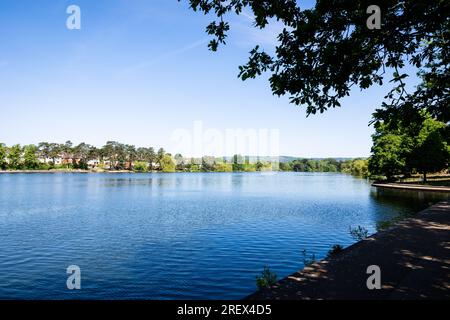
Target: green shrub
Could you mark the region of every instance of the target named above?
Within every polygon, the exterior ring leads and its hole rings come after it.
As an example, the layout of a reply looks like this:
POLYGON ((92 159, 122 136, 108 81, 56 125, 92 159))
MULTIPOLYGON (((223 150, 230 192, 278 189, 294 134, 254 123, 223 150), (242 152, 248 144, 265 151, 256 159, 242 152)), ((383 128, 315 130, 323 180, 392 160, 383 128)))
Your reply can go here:
POLYGON ((315 254, 313 252, 312 254, 308 256, 306 248, 305 250, 302 250, 302 254, 303 262, 304 266, 307 267, 317 262, 315 254))
POLYGON ((140 161, 136 161, 133 166, 133 170, 137 172, 147 172, 148 170, 148 164, 145 162, 140 161))
POLYGON ((232 164, 227 163, 223 162, 216 162, 214 166, 214 171, 217 172, 232 172, 233 170, 232 164))
POLYGON ((257 276, 256 279, 256 284, 259 289, 268 288, 276 284, 277 280, 277 274, 270 271, 269 267, 265 266, 263 272, 262 270, 261 276, 257 276))
POLYGON ((165 154, 162 159, 161 162, 161 170, 164 172, 175 172, 175 169, 176 165, 174 161, 170 155, 169 154, 165 154))
POLYGON ((40 163, 38 169, 41 170, 49 170, 53 168, 52 164, 50 163, 40 163))
POLYGON ((327 254, 327 258, 329 258, 338 254, 342 252, 344 248, 340 245, 338 244, 334 244, 328 252, 327 254))
POLYGON ((349 228, 349 232, 353 239, 357 240, 355 241, 360 241, 366 239, 368 236, 368 230, 365 228, 361 226, 358 226, 354 228, 351 227, 349 228))

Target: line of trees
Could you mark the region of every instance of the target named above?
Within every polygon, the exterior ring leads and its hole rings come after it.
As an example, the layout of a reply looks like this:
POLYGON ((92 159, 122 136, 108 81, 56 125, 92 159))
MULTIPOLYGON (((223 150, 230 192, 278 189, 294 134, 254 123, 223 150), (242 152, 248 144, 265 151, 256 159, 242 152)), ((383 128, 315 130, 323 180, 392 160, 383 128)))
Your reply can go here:
POLYGON ((365 177, 369 176, 368 167, 368 160, 360 158, 348 160, 339 160, 332 158, 328 158, 326 159, 297 159, 290 162, 284 163, 280 163, 280 170, 285 171, 308 172, 339 172, 351 174, 357 176, 365 177))
POLYGON ((153 147, 145 148, 137 148, 132 145, 123 144, 115 141, 110 141, 100 148, 84 143, 74 145, 70 140, 63 144, 42 142, 37 145, 31 145, 21 146, 17 144, 10 147, 0 143, 0 169, 4 170, 8 169, 13 170, 32 170, 39 169, 44 170, 56 168, 59 169, 88 169, 90 161, 95 160, 99 161, 93 165, 103 168, 107 166, 109 170, 134 170, 133 166, 138 166, 141 170, 143 164, 149 164, 144 170, 163 170, 170 171, 175 165, 170 154, 161 147, 157 152, 153 147))
POLYGON ((15 145, 9 148, 8 148, 3 144, 0 143, 0 170, 7 170, 5 169, 18 170, 24 168, 30 169, 31 170, 40 169, 40 164, 36 156, 37 152, 37 147, 34 145, 29 145, 22 147, 19 145, 15 145))
POLYGON ((273 162, 266 160, 251 160, 247 157, 236 155, 231 158, 221 158, 206 156, 199 158, 186 158, 179 154, 173 156, 162 148, 156 150, 152 147, 147 148, 110 141, 100 148, 84 143, 76 145, 69 141, 63 144, 42 142, 37 145, 15 145, 8 147, 0 143, 0 170, 34 170, 67 169, 126 170, 140 172, 160 171, 165 172, 243 172, 270 171, 321 172, 340 172, 360 176, 385 177, 389 180, 394 180, 400 176, 409 176, 416 173, 423 174, 425 182, 427 174, 449 169, 450 159, 450 134, 448 125, 434 119, 428 114, 423 113, 421 122, 415 120, 414 124, 397 122, 393 123, 383 122, 376 125, 376 132, 373 137, 372 156, 368 159, 339 160, 334 158, 322 159, 297 159, 287 162, 273 162))
POLYGON ((147 148, 110 141, 100 148, 84 143, 74 145, 70 140, 63 144, 42 142, 37 145, 28 145, 24 146, 14 145, 10 147, 0 144, 0 170, 39 170, 62 169, 95 169, 100 171, 105 170, 127 170, 141 172, 161 171, 166 172, 242 172, 275 171, 318 172, 341 172, 361 176, 368 176, 367 159, 357 159, 344 161, 331 158, 327 159, 298 159, 288 162, 279 162, 235 155, 231 158, 206 156, 199 158, 186 158, 179 154, 173 156, 162 148, 156 150, 151 147, 147 148))

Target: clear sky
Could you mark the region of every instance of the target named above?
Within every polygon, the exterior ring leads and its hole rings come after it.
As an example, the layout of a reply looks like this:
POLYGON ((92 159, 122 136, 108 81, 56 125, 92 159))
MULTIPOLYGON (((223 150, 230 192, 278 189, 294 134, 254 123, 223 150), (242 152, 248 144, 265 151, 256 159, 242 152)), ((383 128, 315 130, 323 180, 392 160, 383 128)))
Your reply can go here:
POLYGON ((369 155, 373 128, 368 126, 372 113, 380 104, 387 89, 378 87, 362 92, 355 90, 349 98, 343 100, 342 108, 306 118, 305 109, 288 103, 288 99, 272 96, 266 77, 243 82, 237 78, 239 64, 245 63, 250 50, 257 42, 267 48, 273 47, 277 28, 276 24, 263 32, 251 27, 251 17, 247 14, 232 19, 231 29, 227 45, 214 54, 206 49, 208 37, 203 30, 213 18, 188 10, 187 1, 167 0, 74 0, 68 1, 46 0, 1 0, 0 5, 0 141, 8 145, 36 143, 41 141, 62 142, 69 140, 78 143, 84 141, 101 147, 109 139, 139 146, 164 147, 175 154, 174 132, 181 129, 193 130, 195 121, 201 121, 203 127, 223 132, 227 129, 279 129, 279 154, 308 157, 356 157, 369 155), (66 25, 66 7, 76 3, 81 9, 81 30, 67 30, 66 25))

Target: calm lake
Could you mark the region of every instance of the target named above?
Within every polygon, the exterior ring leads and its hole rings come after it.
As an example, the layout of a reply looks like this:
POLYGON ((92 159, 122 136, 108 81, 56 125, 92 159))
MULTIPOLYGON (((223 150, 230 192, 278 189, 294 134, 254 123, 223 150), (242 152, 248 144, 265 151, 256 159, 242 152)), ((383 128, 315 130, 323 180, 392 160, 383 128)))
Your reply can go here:
POLYGON ((341 174, 311 173, 185 173, 168 174, 155 173, 151 174, 0 174, 0 298, 39 299, 232 299, 245 297, 256 289, 255 278, 266 264, 282 278, 303 267, 302 249, 322 259, 333 244, 351 245, 354 241, 349 234, 349 227, 363 226, 372 233, 376 231, 377 222, 388 220, 399 215, 412 214, 441 199, 445 195, 394 191, 382 192, 374 190, 368 181, 341 174), (66 268, 70 265, 78 265, 81 269, 81 290, 68 290, 66 268))

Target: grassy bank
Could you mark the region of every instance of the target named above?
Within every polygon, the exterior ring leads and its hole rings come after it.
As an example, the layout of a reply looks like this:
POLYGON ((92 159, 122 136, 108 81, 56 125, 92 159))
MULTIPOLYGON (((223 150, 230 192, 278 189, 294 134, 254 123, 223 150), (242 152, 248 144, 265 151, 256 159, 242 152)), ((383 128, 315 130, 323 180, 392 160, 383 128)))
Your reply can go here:
POLYGON ((437 175, 433 175, 427 176, 427 180, 428 181, 424 182, 421 176, 417 175, 412 176, 412 177, 401 179, 398 180, 399 183, 406 184, 413 184, 435 186, 445 186, 450 187, 450 174, 435 174, 437 175))

